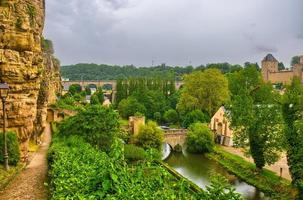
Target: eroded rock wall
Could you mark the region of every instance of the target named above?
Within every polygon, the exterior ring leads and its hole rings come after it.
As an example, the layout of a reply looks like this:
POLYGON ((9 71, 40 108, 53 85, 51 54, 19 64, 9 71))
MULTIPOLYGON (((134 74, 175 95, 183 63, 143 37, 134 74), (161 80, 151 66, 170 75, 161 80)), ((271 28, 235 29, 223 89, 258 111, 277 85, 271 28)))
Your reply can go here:
MULTIPOLYGON (((44 122, 44 118, 38 121, 39 116, 38 112, 41 99, 39 95, 43 96, 46 94, 39 90, 51 82, 44 83, 44 77, 48 75, 45 64, 47 59, 41 48, 42 34, 44 23, 45 7, 44 0, 0 0, 0 79, 10 85, 10 92, 7 104, 7 113, 8 119, 7 125, 9 129, 15 131, 18 135, 23 158, 27 158, 28 143, 29 139, 38 129, 34 127, 44 122)), ((48 93, 46 100, 48 101, 50 95, 48 93)), ((2 111, 0 111, 0 117, 2 117, 2 111)), ((4 126, 0 122, 0 127, 4 126)), ((47 91, 49 87, 44 88, 47 91)))
POLYGON ((47 110, 48 106, 56 102, 57 98, 57 94, 61 93, 62 89, 60 71, 60 63, 58 59, 54 55, 53 43, 49 40, 42 39, 42 47, 44 62, 44 68, 40 84, 40 88, 38 96, 37 107, 37 115, 35 123, 35 133, 34 135, 35 139, 39 140, 39 136, 42 134, 46 124, 47 110))

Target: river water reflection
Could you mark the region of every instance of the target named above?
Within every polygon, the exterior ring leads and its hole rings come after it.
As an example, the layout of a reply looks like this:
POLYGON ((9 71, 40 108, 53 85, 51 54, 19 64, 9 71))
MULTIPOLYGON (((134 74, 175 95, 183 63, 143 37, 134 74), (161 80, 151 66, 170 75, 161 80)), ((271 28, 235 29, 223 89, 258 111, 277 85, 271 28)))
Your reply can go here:
POLYGON ((236 190, 238 192, 247 200, 263 200, 267 199, 262 192, 253 186, 249 185, 245 182, 241 181, 235 176, 228 173, 221 165, 214 161, 209 159, 202 155, 189 154, 185 152, 181 153, 176 153, 172 152, 170 156, 164 161, 182 175, 190 180, 196 184, 200 187, 204 189, 208 185, 210 185, 210 178, 212 173, 220 174, 226 177, 230 182, 236 190))

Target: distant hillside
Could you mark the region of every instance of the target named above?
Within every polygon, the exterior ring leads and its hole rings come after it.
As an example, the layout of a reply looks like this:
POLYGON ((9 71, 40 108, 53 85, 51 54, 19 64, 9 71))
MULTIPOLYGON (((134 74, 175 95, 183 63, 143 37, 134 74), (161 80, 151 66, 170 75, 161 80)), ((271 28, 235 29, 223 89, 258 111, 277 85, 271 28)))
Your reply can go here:
POLYGON ((164 65, 152 67, 143 67, 137 68, 134 66, 114 66, 102 64, 101 65, 93 64, 88 64, 82 63, 84 64, 80 64, 65 66, 61 66, 61 73, 62 77, 72 80, 110 80, 125 79, 131 77, 154 77, 175 76, 177 80, 181 80, 184 74, 188 74, 196 70, 202 70, 208 68, 216 68, 220 69, 223 73, 230 72, 237 70, 242 67, 238 65, 231 65, 227 63, 209 64, 205 66, 202 65, 196 68, 191 66, 183 67, 173 67, 164 65))

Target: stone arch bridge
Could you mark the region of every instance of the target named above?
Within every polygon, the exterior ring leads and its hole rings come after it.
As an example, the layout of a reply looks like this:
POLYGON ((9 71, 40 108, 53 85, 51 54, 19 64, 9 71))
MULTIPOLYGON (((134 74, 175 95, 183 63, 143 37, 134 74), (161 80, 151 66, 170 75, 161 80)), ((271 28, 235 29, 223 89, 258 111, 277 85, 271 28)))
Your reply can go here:
POLYGON ((168 129, 170 130, 165 130, 164 141, 166 143, 173 149, 171 150, 178 151, 182 151, 182 150, 184 147, 187 135, 187 129, 168 129))

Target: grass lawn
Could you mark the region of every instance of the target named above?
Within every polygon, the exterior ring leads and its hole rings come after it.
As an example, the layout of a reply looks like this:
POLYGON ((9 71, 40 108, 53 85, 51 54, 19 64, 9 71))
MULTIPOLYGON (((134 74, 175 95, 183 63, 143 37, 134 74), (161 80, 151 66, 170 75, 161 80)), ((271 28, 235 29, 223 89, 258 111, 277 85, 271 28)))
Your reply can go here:
POLYGON ((229 171, 236 175, 241 179, 252 185, 258 188, 273 199, 284 199, 282 200, 295 199, 297 192, 297 190, 291 186, 291 182, 285 179, 278 176, 273 172, 265 169, 258 173, 254 164, 247 161, 243 158, 237 155, 232 154, 224 150, 217 145, 213 153, 208 154, 208 157, 218 162, 223 166, 229 171))
POLYGON ((24 165, 25 164, 19 164, 16 166, 10 166, 10 169, 8 171, 4 170, 4 168, 2 164, 1 163, 0 170, 0 190, 3 190, 7 185, 10 181, 14 179, 16 175, 18 175, 21 170, 23 169, 24 165))
POLYGON ((123 119, 119 119, 119 122, 120 126, 128 126, 129 124, 128 120, 123 119))

